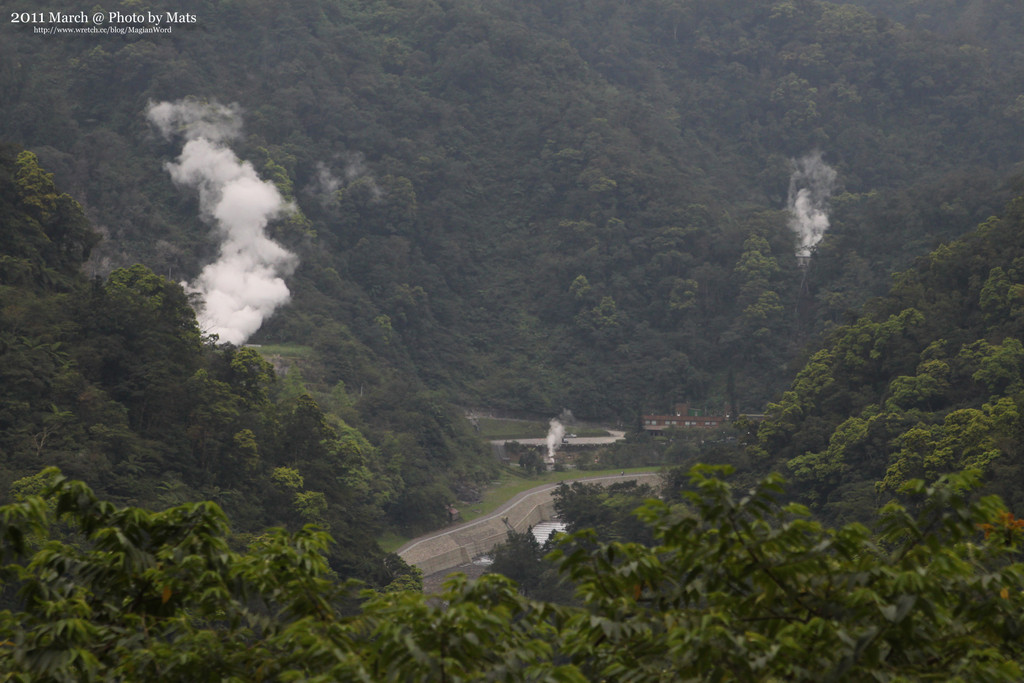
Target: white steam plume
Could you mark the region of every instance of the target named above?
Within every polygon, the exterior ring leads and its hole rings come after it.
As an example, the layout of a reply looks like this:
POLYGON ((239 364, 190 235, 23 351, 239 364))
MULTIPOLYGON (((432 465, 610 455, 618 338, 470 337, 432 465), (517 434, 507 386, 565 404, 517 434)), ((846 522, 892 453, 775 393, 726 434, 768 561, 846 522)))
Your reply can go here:
POLYGON ((342 180, 334 175, 329 166, 319 160, 316 164, 316 174, 313 181, 308 189, 311 194, 319 198, 321 204, 327 205, 337 201, 336 193, 342 186, 342 180))
POLYGON ((350 185, 358 181, 369 191, 373 200, 378 201, 383 197, 384 192, 376 182, 372 175, 368 173, 365 163, 365 156, 360 152, 350 152, 345 155, 345 167, 344 172, 347 183, 350 185))
POLYGON ((545 461, 546 465, 553 465, 555 452, 565 433, 565 429, 562 423, 556 418, 551 418, 549 425, 549 430, 546 438, 547 450, 545 461))
POLYGON ((822 152, 815 152, 794 162, 794 170, 790 179, 788 198, 788 208, 790 212, 789 227, 798 234, 799 242, 796 254, 799 258, 809 258, 813 249, 820 241, 830 224, 828 214, 828 201, 835 187, 837 174, 835 170, 822 161, 822 152))
POLYGON ((261 180, 250 163, 241 161, 224 143, 240 134, 241 124, 238 107, 184 101, 151 103, 147 110, 147 118, 166 137, 181 136, 186 142, 177 161, 164 165, 176 184, 198 188, 203 219, 213 222, 222 241, 218 260, 206 266, 192 283, 182 283, 188 292, 201 294, 202 303, 196 315, 204 332, 218 335, 220 340, 238 345, 244 343, 278 307, 289 300, 290 293, 282 277, 290 275, 297 265, 297 257, 266 236, 264 229, 269 221, 293 210, 271 182, 261 180))

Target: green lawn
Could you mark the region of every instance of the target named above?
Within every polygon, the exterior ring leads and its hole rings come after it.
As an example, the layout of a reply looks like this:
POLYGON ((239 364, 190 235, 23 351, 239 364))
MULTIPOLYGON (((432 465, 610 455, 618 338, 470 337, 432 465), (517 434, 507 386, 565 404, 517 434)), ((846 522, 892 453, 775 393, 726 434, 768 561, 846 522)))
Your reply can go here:
POLYGON ((284 343, 286 344, 271 344, 255 345, 252 347, 262 355, 267 356, 279 355, 286 358, 308 358, 313 352, 312 347, 298 344, 284 343))
MULTIPOLYGON (((463 521, 468 521, 484 516, 492 512, 505 502, 517 494, 547 483, 577 480, 586 478, 618 474, 623 471, 621 468, 602 470, 575 470, 560 472, 554 471, 535 476, 526 476, 506 467, 495 482, 484 491, 481 502, 459 507, 463 521)), ((411 539, 390 532, 377 541, 386 552, 392 552, 411 539)), ((656 472, 660 471, 661 467, 640 467, 623 470, 629 474, 656 472)))

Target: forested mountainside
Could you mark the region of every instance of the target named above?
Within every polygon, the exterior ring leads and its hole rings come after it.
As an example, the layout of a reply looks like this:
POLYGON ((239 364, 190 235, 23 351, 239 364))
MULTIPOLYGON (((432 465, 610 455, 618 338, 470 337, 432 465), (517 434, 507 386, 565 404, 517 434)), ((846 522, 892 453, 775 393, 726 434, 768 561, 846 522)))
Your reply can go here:
POLYGON ((964 238, 942 246, 897 277, 889 294, 869 302, 860 318, 833 331, 824 347, 813 355, 778 402, 771 403, 752 450, 754 469, 788 472, 795 490, 830 520, 865 519, 912 479, 934 480, 941 475, 973 468, 985 473, 986 489, 999 494, 1013 511, 1024 510, 1024 346, 1024 197, 1014 200, 1000 218, 993 217, 964 238))
POLYGON ((34 151, 104 235, 87 268, 100 275, 139 262, 173 281, 193 281, 219 248, 192 190, 176 187, 164 166, 181 153, 181 140, 162 137, 146 117, 154 103, 224 104, 237 115, 238 134, 225 144, 300 210, 270 225, 271 236, 295 255, 290 303, 275 312, 250 341, 296 343, 314 347, 321 386, 363 394, 353 409, 367 429, 392 430, 402 414, 455 401, 470 405, 630 419, 640 411, 686 400, 756 412, 788 382, 805 346, 862 301, 886 291, 890 273, 1001 209, 1024 144, 1024 80, 1019 42, 999 27, 1021 25, 1017 3, 947 3, 925 23, 915 1, 863 7, 806 0, 714 2, 299 0, 281 3, 183 2, 198 21, 165 35, 40 37, 27 26, 7 26, 0 50, 0 137, 34 151), (806 271, 798 267, 788 203, 799 186, 799 160, 816 156, 833 174, 818 195, 831 224, 806 271), (423 400, 405 397, 407 381, 423 400))
MULTIPOLYGON (((238 543, 274 525, 294 529, 310 523, 330 531, 336 541, 327 554, 333 571, 384 586, 410 570, 395 556, 385 557, 375 542, 386 526, 415 530, 436 523, 453 486, 489 476, 488 464, 469 434, 460 433, 456 418, 436 408, 414 418, 421 431, 395 426, 386 409, 377 428, 386 445, 377 448, 343 419, 350 403, 341 391, 322 409, 309 395, 281 385, 271 365, 251 348, 212 344, 202 338, 192 307, 182 288, 140 265, 113 270, 106 279, 87 279, 78 271, 98 238, 89 228, 77 202, 57 189, 32 152, 0 148, 0 364, 0 484, 4 498, 17 500, 41 490, 40 468, 51 465, 90 483, 110 501, 159 509, 193 500, 216 500, 232 518, 238 543)), ((407 401, 414 407, 419 399, 410 391, 407 401)))
POLYGON ((1022 16, 1020 7, 1015 3, 1005 0, 943 0, 886 2, 882 0, 854 0, 853 4, 859 5, 877 13, 883 13, 895 20, 912 27, 925 29, 946 35, 961 36, 986 36, 989 45, 994 47, 1016 43, 1016 29, 1022 16))
MULTIPOLYGON (((27 679, 642 680, 679 677, 1008 680, 1022 679, 1024 326, 1024 71, 1021 3, 980 0, 829 3, 812 0, 298 0, 276 3, 193 0, 176 8, 198 18, 165 34, 41 35, 30 25, 5 24, 0 53, 0 672, 27 679), (418 572, 374 543, 386 528, 406 535, 442 524, 445 502, 472 498, 500 467, 457 404, 627 420, 676 400, 759 413, 715 434, 633 435, 610 458, 656 452, 663 462, 694 457, 736 463, 735 486, 707 464, 669 472, 657 499, 626 515, 654 491, 628 482, 604 490, 578 482, 559 490, 558 508, 576 534, 548 556, 525 535, 497 552, 498 569, 534 577, 520 588, 501 576, 452 580, 440 597, 420 594, 418 572), (246 341, 289 350, 287 369, 246 341), (356 594, 352 576, 376 589, 356 594)), ((10 10, 40 11, 20 0, 10 10)))
MULTIPOLYGON (((186 2, 199 21, 162 35, 44 37, 12 24, 0 45, 0 136, 31 153, 6 152, 10 253, 5 252, 5 328, 12 375, 4 474, 9 484, 55 463, 119 501, 162 504, 213 497, 255 529, 281 521, 323 520, 335 535, 372 536, 384 523, 411 531, 442 521, 444 500, 470 497, 495 467, 454 404, 632 419, 641 411, 685 400, 753 413, 779 396, 824 331, 855 319, 857 305, 888 290, 892 273, 999 212, 1011 196, 1024 145, 1022 47, 1000 28, 1018 21, 1021 9, 1011 3, 948 3, 925 22, 912 1, 884 8, 816 2, 370 2, 311 0, 273 6, 186 2), (275 275, 291 292, 248 340, 309 348, 301 370, 279 381, 256 351, 206 337, 190 311, 208 267, 234 238, 217 201, 229 193, 191 165, 199 141, 264 203, 254 220, 268 250, 281 256, 275 275), (792 229, 801 212, 823 235, 817 243, 792 229), (93 238, 74 202, 79 202, 103 240, 93 238), (346 475, 325 475, 334 460, 346 475), (363 512, 343 519, 350 501, 363 512)), ((814 485, 818 502, 873 492, 875 470, 858 480, 821 463, 833 430, 847 418, 868 421, 868 398, 845 406, 815 405, 829 420, 772 411, 756 460, 774 465, 778 456, 814 485)), ((877 383, 920 374, 906 359, 886 352, 898 375, 874 377, 877 383)), ((1003 337, 979 330, 975 338, 1002 347, 1003 337)), ((1000 266, 1011 285, 1016 271, 1010 262, 1000 266)))

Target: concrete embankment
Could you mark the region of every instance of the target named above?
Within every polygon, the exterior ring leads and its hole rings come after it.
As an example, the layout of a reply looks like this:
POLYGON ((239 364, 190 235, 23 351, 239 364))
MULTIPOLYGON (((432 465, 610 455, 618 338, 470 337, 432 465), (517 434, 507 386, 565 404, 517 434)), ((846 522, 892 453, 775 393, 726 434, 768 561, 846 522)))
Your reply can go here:
MULTIPOLYGON (((470 562, 473 558, 487 553, 497 545, 505 541, 509 527, 523 533, 531 526, 553 519, 555 515, 553 493, 558 483, 543 485, 518 494, 489 515, 472 521, 459 524, 412 540, 400 547, 396 552, 408 563, 418 567, 427 575, 451 569, 470 562)), ((660 482, 660 475, 656 473, 633 474, 592 477, 579 477, 580 481, 605 484, 633 480, 655 485, 660 482)))

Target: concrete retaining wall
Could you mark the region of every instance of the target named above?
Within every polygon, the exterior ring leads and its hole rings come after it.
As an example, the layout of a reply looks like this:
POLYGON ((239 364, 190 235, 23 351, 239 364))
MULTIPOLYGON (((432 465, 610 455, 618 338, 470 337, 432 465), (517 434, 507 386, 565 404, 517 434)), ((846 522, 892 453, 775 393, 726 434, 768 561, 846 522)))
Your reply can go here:
POLYGON ((552 519, 555 515, 552 488, 528 494, 510 508, 495 516, 465 523, 440 534, 417 541, 398 553, 405 561, 418 567, 427 575, 470 562, 475 557, 488 553, 497 545, 506 540, 508 528, 502 519, 507 519, 509 525, 518 532, 525 532, 530 526, 552 519))
MULTIPOLYGON (((491 516, 463 524, 413 541, 396 551, 406 562, 420 568, 426 576, 472 562, 473 558, 488 553, 497 545, 506 540, 508 528, 503 519, 518 532, 524 532, 531 526, 554 519, 555 515, 553 496, 555 484, 545 489, 528 492, 506 509, 491 516)), ((652 473, 594 478, 588 483, 611 483, 615 481, 639 480, 649 484, 660 476, 652 473)))

